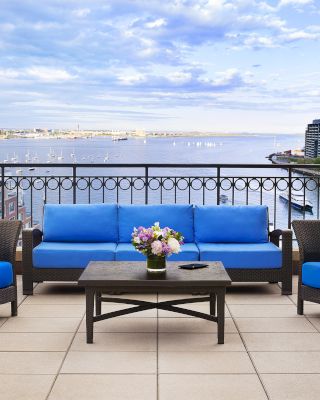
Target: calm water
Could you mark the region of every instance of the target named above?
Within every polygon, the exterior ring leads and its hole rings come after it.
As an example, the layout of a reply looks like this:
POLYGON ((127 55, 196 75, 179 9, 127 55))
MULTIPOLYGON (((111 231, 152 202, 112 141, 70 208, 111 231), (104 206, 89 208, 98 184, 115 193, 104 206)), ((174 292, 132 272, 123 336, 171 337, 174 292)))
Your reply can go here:
POLYGON ((9 160, 16 156, 19 162, 24 162, 27 156, 32 159, 38 157, 39 162, 47 162, 49 158, 48 154, 53 154, 64 157, 62 162, 73 162, 75 158, 77 162, 82 163, 90 162, 101 163, 107 155, 109 162, 115 163, 146 163, 151 162, 162 163, 199 163, 203 162, 214 163, 267 163, 266 156, 277 151, 296 148, 301 148, 304 144, 304 135, 280 135, 276 136, 266 135, 259 135, 255 136, 237 136, 231 137, 223 136, 191 138, 166 138, 130 139, 126 141, 114 141, 110 138, 101 138, 68 140, 60 139, 41 140, 37 139, 27 139, 5 140, 0 142, 0 161, 9 160))
MULTIPOLYGON (((32 210, 35 222, 41 222, 43 200, 50 202, 59 202, 59 190, 54 190, 56 182, 51 178, 46 191, 39 176, 69 176, 71 171, 65 168, 52 168, 51 163, 68 163, 72 162, 83 163, 105 163, 106 167, 111 163, 260 163, 271 164, 265 157, 274 152, 304 147, 304 135, 253 135, 251 136, 226 136, 179 138, 158 138, 136 139, 130 138, 126 141, 114 141, 110 138, 76 139, 52 139, 48 140, 26 139, 0 140, 0 161, 33 162, 46 163, 46 168, 30 171, 26 168, 22 170, 18 167, 7 170, 7 176, 34 176, 33 185, 32 210)), ((117 195, 116 190, 98 190, 100 182, 96 181, 91 191, 85 190, 86 183, 79 184, 77 194, 77 202, 128 202, 144 203, 144 192, 138 180, 133 193, 128 189, 130 180, 122 180, 122 189, 117 195)), ((203 203, 203 191, 197 189, 198 182, 194 180, 194 188, 189 192, 183 181, 175 194, 173 190, 164 190, 160 195, 160 190, 150 190, 149 202, 159 203, 161 195, 164 202, 173 202, 184 203, 190 201, 194 203, 203 203)), ((270 210, 270 220, 276 227, 286 227, 288 210, 286 204, 280 200, 275 190, 269 191, 267 187, 262 192, 262 202, 268 205, 270 210)), ((261 193, 255 188, 254 181, 247 195, 242 188, 243 182, 239 181, 233 198, 227 180, 222 187, 221 193, 227 196, 226 204, 246 204, 259 204, 261 193)), ((280 177, 288 175, 286 171, 279 169, 271 171, 266 169, 252 170, 236 168, 222 171, 223 177, 242 176, 280 177)), ((127 176, 143 174, 143 170, 95 169, 86 170, 82 168, 78 173, 85 176, 112 176, 116 175, 127 176)), ((150 175, 202 176, 216 176, 216 170, 175 170, 150 171, 150 175)), ((309 218, 317 218, 318 191, 308 191, 307 196, 314 204, 314 214, 305 215, 309 218)), ((71 202, 70 181, 65 180, 65 188, 60 194, 61 202, 71 202)), ((26 189, 23 194, 26 206, 31 212, 31 193, 26 180, 22 186, 26 189)), ((205 203, 216 203, 217 192, 209 189, 205 194, 205 203)), ((299 211, 293 210, 293 218, 301 218, 306 216, 299 211)), ((114 182, 110 181, 105 187, 112 189, 114 182)), ((167 189, 172 184, 168 181, 167 189)))

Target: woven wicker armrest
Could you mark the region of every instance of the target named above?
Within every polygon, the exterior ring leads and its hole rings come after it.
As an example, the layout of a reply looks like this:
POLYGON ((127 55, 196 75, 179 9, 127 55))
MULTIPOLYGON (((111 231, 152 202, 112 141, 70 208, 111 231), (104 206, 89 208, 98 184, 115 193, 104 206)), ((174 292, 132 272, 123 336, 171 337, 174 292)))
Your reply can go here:
POLYGON ((284 242, 288 243, 290 242, 292 247, 292 231, 288 229, 277 229, 269 233, 270 241, 279 247, 280 243, 280 238, 282 235, 282 241, 284 246, 284 242))
POLYGON ((38 226, 32 228, 24 229, 22 233, 22 250, 23 272, 23 294, 33 294, 33 258, 32 254, 33 252, 33 248, 40 244, 42 240, 43 233, 41 231, 38 226))

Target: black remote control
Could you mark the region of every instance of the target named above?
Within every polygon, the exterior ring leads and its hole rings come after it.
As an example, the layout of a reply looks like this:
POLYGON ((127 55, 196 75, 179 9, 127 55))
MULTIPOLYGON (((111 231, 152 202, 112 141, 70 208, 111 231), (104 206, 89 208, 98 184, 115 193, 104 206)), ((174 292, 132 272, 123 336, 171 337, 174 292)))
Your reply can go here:
POLYGON ((203 264, 195 263, 191 263, 193 264, 188 264, 180 265, 179 268, 184 269, 192 270, 195 269, 203 268, 208 267, 208 264, 203 264))

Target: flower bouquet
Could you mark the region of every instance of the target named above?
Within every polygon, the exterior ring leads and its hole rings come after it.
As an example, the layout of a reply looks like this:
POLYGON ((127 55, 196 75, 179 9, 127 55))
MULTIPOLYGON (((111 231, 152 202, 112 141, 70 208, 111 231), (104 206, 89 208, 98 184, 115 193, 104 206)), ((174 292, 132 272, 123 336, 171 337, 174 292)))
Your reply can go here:
POLYGON ((132 243, 137 251, 147 256, 147 270, 151 272, 161 272, 165 271, 166 265, 166 257, 170 257, 173 253, 177 254, 181 251, 181 247, 184 238, 180 232, 177 232, 168 227, 162 228, 159 226, 159 222, 155 222, 154 225, 148 228, 142 227, 134 228, 132 235, 132 243))

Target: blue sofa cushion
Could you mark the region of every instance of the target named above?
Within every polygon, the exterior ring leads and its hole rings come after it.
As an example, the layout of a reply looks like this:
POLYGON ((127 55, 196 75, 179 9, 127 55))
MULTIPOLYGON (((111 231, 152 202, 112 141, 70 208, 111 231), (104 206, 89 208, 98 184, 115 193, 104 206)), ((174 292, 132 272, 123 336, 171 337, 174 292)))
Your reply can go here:
POLYGON ((266 206, 195 206, 194 214, 195 236, 196 243, 200 242, 205 243, 264 243, 268 241, 268 210, 266 206))
MULTIPOLYGON (((116 261, 137 261, 146 260, 146 256, 138 252, 131 243, 119 243, 116 249, 115 257, 116 261)), ((185 243, 181 248, 182 251, 178 254, 173 254, 172 256, 168 257, 168 261, 199 261, 199 251, 197 247, 194 243, 185 243)))
POLYGON ((90 261, 114 261, 115 255, 116 243, 77 243, 55 242, 43 242, 33 249, 33 264, 35 268, 85 268, 90 261))
POLYGON ((320 262, 307 262, 302 265, 302 283, 305 285, 316 288, 320 288, 320 262))
POLYGON ((134 227, 144 226, 147 227, 152 226, 155 222, 159 222, 161 227, 165 227, 167 226, 179 232, 181 232, 184 237, 184 242, 194 242, 193 223, 193 205, 175 205, 120 205, 118 210, 119 216, 119 243, 129 243, 131 240, 131 236, 134 227))
POLYGON ((57 205, 49 204, 44 207, 44 219, 43 226, 44 236, 43 240, 47 242, 108 242, 118 242, 117 212, 117 206, 113 204, 63 204, 57 205))
POLYGON ((13 284, 13 271, 12 264, 9 262, 4 261, 0 261, 0 288, 5 288, 13 284))
POLYGON ((259 269, 274 269, 282 267, 282 253, 280 249, 272 243, 266 243, 197 243, 200 251, 200 261, 220 261, 224 264, 225 268, 236 268, 259 269))

